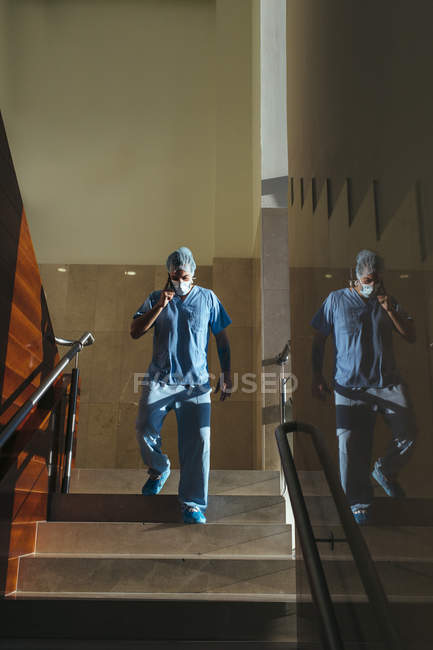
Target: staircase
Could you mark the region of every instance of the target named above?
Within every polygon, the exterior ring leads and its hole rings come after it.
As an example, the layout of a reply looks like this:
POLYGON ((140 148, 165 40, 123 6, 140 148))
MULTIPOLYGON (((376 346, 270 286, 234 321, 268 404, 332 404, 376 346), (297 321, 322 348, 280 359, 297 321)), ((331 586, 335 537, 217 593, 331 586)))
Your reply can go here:
POLYGON ((21 560, 18 595, 46 596, 55 592, 57 597, 131 597, 143 599, 175 599, 238 600, 253 598, 277 599, 295 590, 290 549, 290 527, 285 524, 285 503, 279 492, 279 474, 274 472, 212 473, 207 526, 181 524, 177 496, 178 472, 173 472, 161 495, 157 497, 144 497, 137 494, 145 477, 143 472, 135 472, 134 494, 89 494, 90 484, 101 485, 111 473, 78 470, 74 477, 72 490, 79 492, 68 496, 56 495, 52 508, 52 517, 58 521, 39 523, 35 555, 21 560), (242 474, 242 483, 230 477, 236 478, 242 474))
MULTIPOLYGON (((161 494, 155 497, 142 497, 139 491, 147 475, 139 470, 82 470, 74 470, 70 495, 55 494, 51 504, 51 521, 38 523, 35 552, 20 558, 17 590, 4 604, 9 605, 6 627, 1 636, 17 637, 18 620, 32 612, 36 627, 27 626, 19 641, 25 644, 24 636, 34 639, 76 639, 77 649, 87 639, 118 639, 129 648, 138 639, 142 640, 140 647, 180 647, 181 642, 198 643, 201 648, 248 644, 248 648, 296 647, 296 607, 295 562, 292 556, 291 526, 286 523, 286 503, 280 492, 280 472, 214 470, 210 473, 208 525, 183 525, 177 498, 178 471, 173 471, 161 494)), ((11 639, 9 648, 35 646, 15 645, 11 639)))
MULTIPOLYGON (((187 647, 262 650, 284 648, 320 648, 317 639, 317 615, 312 605, 301 552, 291 553, 291 526, 286 523, 286 500, 281 496, 279 472, 212 470, 207 525, 188 526, 181 523, 177 495, 178 473, 175 469, 158 497, 142 497, 139 493, 146 476, 142 470, 74 470, 71 495, 55 495, 51 505, 51 521, 38 523, 35 552, 20 558, 17 591, 3 602, 3 648, 55 648, 59 650, 86 648, 152 648, 180 650, 187 647), (19 621, 26 620, 25 630, 19 621)), ((433 615, 433 527, 431 499, 390 500, 377 492, 377 508, 382 524, 362 528, 395 614, 398 627, 410 650, 426 650, 433 646, 430 622, 433 615)), ((335 541, 333 550, 329 541, 318 544, 347 649, 385 649, 368 603, 321 472, 299 472, 316 537, 335 541)))

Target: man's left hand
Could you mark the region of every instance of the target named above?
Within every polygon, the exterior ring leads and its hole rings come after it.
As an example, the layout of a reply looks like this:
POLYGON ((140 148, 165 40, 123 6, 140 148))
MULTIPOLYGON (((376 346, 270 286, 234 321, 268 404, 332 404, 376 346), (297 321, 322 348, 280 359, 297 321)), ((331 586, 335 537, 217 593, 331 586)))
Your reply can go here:
POLYGON ((231 396, 232 385, 232 381, 230 373, 226 372, 220 375, 214 392, 216 395, 221 389, 220 401, 224 401, 226 398, 230 398, 231 396))

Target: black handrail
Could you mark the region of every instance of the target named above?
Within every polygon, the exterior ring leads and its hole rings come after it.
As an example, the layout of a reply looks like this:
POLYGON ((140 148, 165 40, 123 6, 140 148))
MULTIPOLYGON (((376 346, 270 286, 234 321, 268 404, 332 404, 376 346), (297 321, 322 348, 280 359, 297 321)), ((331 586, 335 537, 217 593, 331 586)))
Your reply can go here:
POLYGON ((65 457, 64 471, 61 489, 61 493, 69 494, 72 467, 73 447, 75 427, 77 402, 79 379, 79 369, 77 366, 72 369, 71 378, 69 398, 68 413, 64 453, 65 457))
POLYGON ((389 603, 367 545, 357 523, 355 521, 328 453, 323 435, 316 427, 302 422, 293 421, 280 424, 275 432, 285 478, 289 492, 304 558, 314 600, 319 610, 329 648, 339 648, 344 646, 332 645, 338 638, 334 629, 335 615, 332 605, 329 607, 330 598, 327 583, 323 584, 324 575, 311 524, 306 507, 293 458, 287 438, 287 433, 302 432, 310 434, 321 464, 332 495, 349 545, 366 593, 382 630, 389 648, 393 650, 403 650, 403 644, 396 630, 389 607, 389 603))
POLYGON ((91 345, 94 341, 94 337, 91 332, 86 332, 76 341, 72 344, 70 350, 63 356, 61 360, 42 383, 39 387, 9 421, 0 431, 0 449, 4 446, 14 433, 18 427, 23 421, 45 393, 54 383, 57 378, 73 358, 87 345, 91 345))
POLYGON ((287 438, 287 433, 295 430, 289 426, 294 423, 283 423, 276 429, 275 434, 280 455, 284 476, 289 493, 307 572, 308 579, 310 584, 313 600, 319 612, 324 642, 326 643, 327 650, 343 650, 343 645, 335 613, 313 531, 299 479, 287 438))

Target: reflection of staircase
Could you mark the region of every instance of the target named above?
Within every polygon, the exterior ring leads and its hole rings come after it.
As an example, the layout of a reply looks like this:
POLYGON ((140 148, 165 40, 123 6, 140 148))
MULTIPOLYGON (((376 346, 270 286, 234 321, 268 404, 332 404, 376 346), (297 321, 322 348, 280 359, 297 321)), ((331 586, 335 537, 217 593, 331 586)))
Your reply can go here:
MULTIPOLYGON (((433 499, 411 498, 396 500, 386 497, 381 489, 377 488, 375 494, 376 524, 361 528, 395 616, 395 622, 408 648, 415 650, 430 650, 433 646, 433 633, 431 623, 433 616, 433 499)), ((329 542, 318 543, 329 588, 336 606, 339 621, 345 641, 359 642, 363 639, 370 644, 381 639, 347 543, 343 541, 345 536, 332 498, 326 486, 322 472, 300 472, 309 513, 316 538, 327 539, 332 535, 336 539, 333 551, 329 542)), ((304 641, 311 637, 311 620, 317 616, 307 601, 298 611, 299 640, 304 641)), ((297 583, 298 593, 309 594, 307 577, 303 573, 303 563, 297 563, 297 583)), ((298 550, 297 557, 302 557, 298 550)), ((368 645, 363 647, 377 647, 368 645)))
MULTIPOLYGON (((54 521, 38 523, 35 553, 21 558, 15 603, 23 612, 30 602, 38 614, 38 634, 56 634, 64 638, 106 638, 110 633, 119 638, 198 640, 205 641, 296 642, 295 588, 295 567, 291 552, 291 529, 285 522, 285 501, 280 495, 280 472, 242 471, 212 471, 207 525, 183 525, 180 520, 177 492, 178 473, 174 470, 161 495, 143 498, 139 493, 146 476, 142 470, 74 470, 71 495, 54 495, 51 513, 54 521), (55 604, 56 617, 49 616, 46 599, 55 604), (87 620, 85 624, 79 618, 85 602, 87 620), (142 626, 143 619, 155 623, 142 626)), ((20 612, 18 607, 14 612, 9 624, 12 628, 20 612)))

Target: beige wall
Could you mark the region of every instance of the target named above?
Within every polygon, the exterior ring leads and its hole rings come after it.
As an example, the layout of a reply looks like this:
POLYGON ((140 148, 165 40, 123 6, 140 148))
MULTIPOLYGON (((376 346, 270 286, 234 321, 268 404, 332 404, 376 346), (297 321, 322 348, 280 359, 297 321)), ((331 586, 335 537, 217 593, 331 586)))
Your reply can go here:
MULTIPOLYGON (((8 60, 8 45, 9 39, 7 27, 5 5, 3 1, 0 4, 0 92, 3 99, 7 92, 8 72, 9 61, 8 60)), ((4 108, 3 104, 2 108, 4 108)))
MULTIPOLYGON (((418 444, 412 463, 403 473, 402 481, 411 495, 432 493, 431 467, 433 462, 432 377, 432 352, 428 345, 433 335, 431 312, 432 227, 430 199, 433 187, 433 130, 431 120, 433 101, 428 82, 433 51, 429 27, 433 18, 433 6, 428 2, 347 3, 337 0, 321 4, 309 0, 291 0, 287 5, 289 175, 294 178, 293 205, 289 199, 289 230, 293 363, 301 385, 295 396, 295 417, 310 421, 326 431, 329 444, 336 450, 334 411, 331 404, 322 405, 311 399, 311 317, 330 291, 347 285, 355 254, 361 248, 372 247, 384 256, 386 264, 385 285, 417 319, 418 340, 412 347, 401 340, 396 341, 398 364, 412 394, 420 430, 418 444), (312 177, 317 184, 317 205, 313 206, 312 177), (304 202, 301 201, 301 178, 304 184, 304 202), (328 200, 333 210, 328 214, 328 200)), ((377 456, 389 439, 389 432, 379 423, 375 440, 377 456)), ((314 458, 309 448, 304 461, 306 466, 315 466, 314 458)), ((332 374, 332 352, 328 349, 327 376, 332 374)), ((302 467, 301 446, 297 445, 298 459, 302 467)))
MULTIPOLYGON (((262 271, 263 293, 262 300, 263 316, 262 323, 263 357, 266 361, 263 371, 266 375, 262 399, 263 411, 264 463, 265 469, 279 469, 281 464, 274 431, 281 421, 281 407, 280 384, 282 373, 288 378, 290 371, 290 363, 285 364, 283 368, 272 362, 284 348, 290 337, 290 303, 288 257, 287 208, 262 208, 262 271)), ((291 384, 289 380, 286 384, 287 400, 290 396, 291 384)), ((286 405, 286 417, 289 418, 289 407, 286 405)))
POLYGON ((255 374, 257 379, 257 390, 254 396, 254 408, 253 412, 254 432, 255 437, 253 449, 253 462, 256 469, 265 469, 265 444, 262 413, 262 387, 261 383, 263 351, 262 332, 263 325, 262 308, 262 296, 263 290, 261 249, 262 251, 262 227, 260 218, 258 224, 255 240, 254 256, 252 260, 252 321, 253 325, 252 346, 252 370, 255 374))
MULTIPOLYGON (((259 0, 85 0, 31 1, 0 0, 0 27, 5 33, 0 70, 1 107, 56 334, 74 339, 88 328, 96 333, 96 344, 81 355, 83 377, 77 466, 141 467, 133 430, 138 398, 132 391, 132 373, 145 370, 150 360, 151 338, 132 341, 128 333, 130 315, 152 289, 162 287, 166 254, 183 243, 192 249, 199 267, 199 282, 216 290, 234 320, 230 330, 234 372, 255 372, 254 351, 261 324, 253 309, 252 285, 258 262, 257 234, 260 214, 259 53, 259 0), (136 270, 137 276, 124 276, 127 269, 136 270)), ((213 404, 213 467, 242 468, 259 466, 256 431, 260 428, 256 407, 257 395, 238 393, 226 404, 213 404)), ((176 465, 177 459, 175 420, 169 415, 165 428, 165 444, 176 465)), ((213 343, 209 355, 210 367, 217 372, 217 354, 213 343)))
POLYGON ((258 0, 128 0, 24 1, 2 0, 2 25, 6 32, 7 77, 1 81, 3 114, 38 258, 40 263, 119 264, 161 264, 169 251, 184 243, 191 246, 201 264, 212 264, 213 257, 252 257, 257 224, 260 156, 258 145, 258 0))
MULTIPOLYGON (((166 276, 166 268, 159 266, 88 265, 68 265, 63 273, 57 270, 58 265, 42 264, 40 270, 56 335, 76 340, 88 328, 95 333, 96 341, 92 347, 84 349, 80 355, 81 381, 81 392, 76 465, 80 467, 101 467, 138 468, 142 466, 135 435, 135 424, 139 395, 134 389, 134 373, 145 373, 150 362, 152 351, 152 333, 134 341, 128 334, 132 315, 152 290, 162 287, 166 276), (126 276, 124 271, 135 271, 135 276, 126 276)), ((257 285, 244 279, 254 277, 254 266, 258 260, 217 258, 212 266, 202 266, 197 269, 197 284, 214 289, 233 320, 227 331, 231 345, 233 374, 240 375, 255 372, 254 351, 259 334, 259 324, 253 306, 257 285)), ((212 468, 241 469, 257 467, 256 445, 257 433, 256 409, 257 393, 243 393, 239 382, 239 389, 225 402, 219 402, 219 395, 213 398, 211 464, 212 468)), ((166 419, 162 432, 164 450, 169 454, 174 467, 178 467, 177 430, 174 413, 170 413, 166 419)), ((210 336, 208 357, 210 372, 217 376, 220 371, 214 337, 210 336)))
POLYGON ((267 179, 288 176, 286 97, 287 93, 286 82, 286 59, 285 55, 286 47, 286 0, 261 0, 261 82, 262 86, 261 105, 262 178, 267 179))
POLYGON ((315 177, 320 190, 326 177, 332 180, 334 202, 344 190, 344 180, 351 177, 354 208, 356 214, 368 194, 372 178, 379 181, 379 218, 382 231, 418 179, 422 184, 425 218, 425 244, 430 252, 433 246, 430 190, 433 180, 433 132, 430 126, 433 109, 433 95, 430 91, 431 64, 433 49, 430 28, 433 17, 433 4, 428 0, 395 2, 386 0, 379 3, 369 0, 361 4, 339 0, 318 3, 313 0, 287 0, 287 59, 289 176, 295 177, 297 187, 302 176, 308 186, 315 177))

